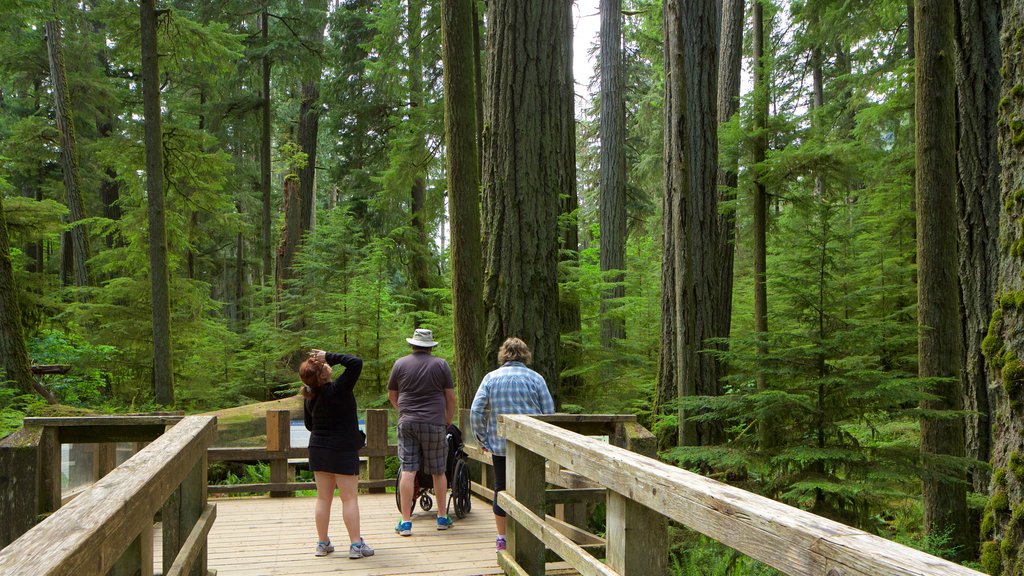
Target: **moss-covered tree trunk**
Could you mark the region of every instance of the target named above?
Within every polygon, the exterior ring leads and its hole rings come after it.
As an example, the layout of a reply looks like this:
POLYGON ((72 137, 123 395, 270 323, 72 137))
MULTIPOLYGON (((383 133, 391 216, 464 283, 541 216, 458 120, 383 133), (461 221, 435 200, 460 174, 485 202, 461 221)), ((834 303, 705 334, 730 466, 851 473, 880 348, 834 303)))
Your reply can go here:
MULTIPOLYGON (((45 23, 47 49, 54 100, 54 113, 60 140, 60 160, 70 221, 73 224, 84 219, 85 215, 81 192, 81 183, 75 127, 71 106, 71 97, 67 79, 63 53, 61 25, 57 15, 58 3, 54 2, 52 7, 54 12, 54 18, 45 23)), ((69 242, 63 244, 62 249, 68 250, 71 256, 64 259, 71 264, 72 274, 68 275, 62 272, 62 281, 68 281, 67 276, 73 276, 75 286, 87 286, 90 282, 87 266, 89 255, 88 239, 83 226, 78 224, 72 227, 68 233, 69 242)))
MULTIPOLYGON (((963 404, 960 389, 960 328, 956 236, 950 233, 956 226, 956 184, 954 50, 954 0, 916 0, 915 5, 915 51, 917 56, 915 74, 916 175, 919 355, 919 376, 935 380, 925 386, 936 398, 921 402, 925 411, 961 410, 963 404)), ((945 456, 964 457, 964 422, 962 417, 930 417, 927 412, 921 417, 921 452, 927 466, 942 474, 926 475, 923 480, 924 528, 930 536, 950 535, 950 545, 959 547, 959 555, 967 558, 973 551, 973 538, 968 529, 965 485, 947 468, 937 468, 945 456)))
POLYGON ((30 362, 25 345, 18 293, 13 273, 13 267, 2 194, 0 194, 0 356, 3 360, 2 366, 5 372, 2 379, 12 381, 22 394, 33 394, 33 381, 30 369, 30 362))
POLYGON ((993 432, 991 463, 990 499, 982 523, 982 562, 987 573, 1014 576, 1024 571, 1024 524, 1020 521, 1024 513, 1024 404, 1021 400, 1024 393, 1024 369, 1020 360, 1024 355, 1024 229, 1024 153, 1024 41, 1024 0, 1002 0, 1001 63, 1002 81, 998 112, 998 155, 1001 166, 1000 186, 998 306, 993 313, 983 348, 990 372, 992 403, 991 409, 993 432))
POLYGON ((140 4, 140 31, 146 163, 146 187, 148 208, 150 273, 151 279, 153 331, 153 380, 156 404, 170 405, 174 402, 170 308, 170 298, 163 170, 161 114, 157 34, 157 13, 155 0, 143 0, 140 4))
POLYGON ((483 275, 480 222, 480 173, 476 114, 466 114, 465 110, 475 110, 477 101, 476 88, 474 35, 465 32, 475 25, 473 2, 462 0, 442 0, 440 5, 442 20, 442 47, 445 114, 446 155, 451 235, 452 285, 452 307, 459 408, 469 408, 484 373, 485 362, 483 357, 484 327, 482 280, 483 275))
MULTIPOLYGON (((956 76, 959 116, 959 133, 957 155, 958 180, 957 199, 959 222, 959 268, 963 345, 961 357, 965 408, 968 412, 965 438, 967 456, 983 462, 989 461, 991 448, 990 403, 987 372, 981 346, 992 312, 998 274, 999 167, 997 145, 997 107, 1000 87, 999 0, 957 0, 958 17, 956 23, 957 43, 956 76)), ((986 492, 989 472, 979 468, 974 475, 974 488, 980 492, 986 492)))
POLYGON ((485 311, 487 320, 485 360, 493 366, 499 346, 508 336, 520 336, 533 350, 533 368, 546 378, 553 395, 558 396, 559 299, 558 295, 559 229, 560 198, 575 194, 574 99, 571 50, 572 0, 521 0, 488 3, 487 21, 489 42, 484 133, 483 211, 485 234, 485 311))

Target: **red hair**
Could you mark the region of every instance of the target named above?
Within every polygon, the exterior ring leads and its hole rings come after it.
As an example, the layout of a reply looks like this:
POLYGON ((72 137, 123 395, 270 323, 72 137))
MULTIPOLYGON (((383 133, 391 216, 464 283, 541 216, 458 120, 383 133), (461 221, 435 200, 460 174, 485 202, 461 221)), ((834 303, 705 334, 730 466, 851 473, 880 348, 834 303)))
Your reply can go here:
POLYGON ((299 376, 304 385, 301 390, 302 396, 307 399, 311 399, 315 397, 316 391, 323 383, 323 375, 325 364, 317 359, 309 358, 302 362, 299 369, 299 376))

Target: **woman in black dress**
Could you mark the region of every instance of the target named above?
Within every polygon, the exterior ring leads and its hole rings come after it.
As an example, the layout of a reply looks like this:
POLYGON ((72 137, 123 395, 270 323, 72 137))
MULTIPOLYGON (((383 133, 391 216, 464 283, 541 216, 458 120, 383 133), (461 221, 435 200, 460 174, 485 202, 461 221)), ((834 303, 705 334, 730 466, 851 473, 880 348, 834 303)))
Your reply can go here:
POLYGON ((331 353, 314 349, 300 367, 300 378, 304 384, 303 389, 305 426, 311 433, 309 444, 309 465, 314 474, 317 490, 317 500, 315 506, 315 520, 318 538, 315 556, 325 556, 334 550, 328 532, 334 489, 338 489, 343 508, 343 519, 350 538, 349 558, 356 559, 373 555, 375 551, 361 538, 358 499, 359 450, 365 445, 365 434, 359 429, 353 389, 362 369, 362 359, 352 355, 331 353), (332 368, 335 364, 344 366, 344 372, 332 381, 332 368))

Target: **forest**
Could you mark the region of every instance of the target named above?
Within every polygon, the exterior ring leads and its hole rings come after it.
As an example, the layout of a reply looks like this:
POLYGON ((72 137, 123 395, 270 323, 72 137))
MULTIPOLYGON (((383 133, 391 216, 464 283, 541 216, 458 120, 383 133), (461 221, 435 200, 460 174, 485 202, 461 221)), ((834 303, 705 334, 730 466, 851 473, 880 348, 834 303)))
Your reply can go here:
MULTIPOLYGON (((525 340, 562 413, 631 413, 657 435, 663 460, 996 575, 1024 575, 1024 271, 1024 51, 1024 0, 598 0, 577 6, 572 0, 50 0, 0 0, 0 437, 20 427, 25 416, 176 410, 195 413, 296 395, 298 362, 311 347, 356 354, 366 362, 357 391, 361 408, 387 408, 386 379, 414 327, 431 328, 454 372, 459 406, 468 407, 502 340, 511 335, 525 340), (586 10, 600 14, 591 78, 574 78, 573 28, 586 10), (43 366, 70 367, 45 376, 43 366)), ((673 531, 672 564, 677 574, 768 574, 772 572, 692 534, 673 531)))

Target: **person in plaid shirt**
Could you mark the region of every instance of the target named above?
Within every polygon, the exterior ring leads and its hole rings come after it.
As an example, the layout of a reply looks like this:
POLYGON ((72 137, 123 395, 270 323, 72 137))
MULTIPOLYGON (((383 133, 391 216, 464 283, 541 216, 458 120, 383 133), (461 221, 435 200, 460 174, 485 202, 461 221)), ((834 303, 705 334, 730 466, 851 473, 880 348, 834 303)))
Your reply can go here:
POLYGON ((494 502, 492 506, 497 530, 496 551, 506 550, 506 512, 497 505, 497 493, 506 488, 506 440, 497 434, 497 417, 504 414, 550 414, 554 412, 554 403, 543 376, 525 366, 530 362, 532 356, 526 344, 518 338, 510 337, 501 346, 498 353, 499 368, 485 375, 476 393, 471 409, 471 427, 483 450, 491 452, 494 470, 494 502))

